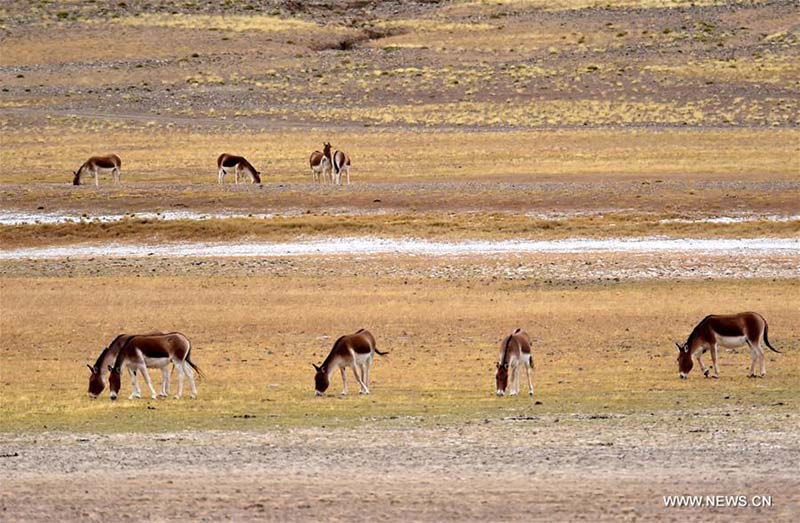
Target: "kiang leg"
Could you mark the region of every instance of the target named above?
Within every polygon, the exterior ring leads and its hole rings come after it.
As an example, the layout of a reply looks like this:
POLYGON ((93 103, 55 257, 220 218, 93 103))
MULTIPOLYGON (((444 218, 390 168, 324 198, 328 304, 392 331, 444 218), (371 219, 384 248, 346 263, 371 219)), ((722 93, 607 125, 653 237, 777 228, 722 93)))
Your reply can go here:
POLYGON ((140 369, 144 377, 146 383, 150 391, 152 399, 156 399, 157 395, 152 383, 152 381, 147 368, 145 364, 141 364, 140 369))
POLYGON ((512 364, 509 368, 509 397, 517 394, 516 386, 517 374, 518 367, 512 364))
POLYGON ((132 392, 129 397, 129 399, 141 398, 141 393, 138 382, 137 376, 135 370, 129 366, 128 369, 132 384, 132 392))
POLYGON ((183 371, 187 378, 189 382, 190 388, 190 399, 196 399, 197 393, 193 370, 187 361, 183 361, 182 364, 183 371))
POLYGON ((346 370, 344 367, 340 367, 340 371, 343 384, 343 389, 341 393, 341 395, 347 395, 348 392, 347 387, 346 370))
POLYGON ((358 369, 358 365, 354 361, 352 365, 352 370, 355 377, 360 386, 360 394, 369 394, 369 389, 364 383, 359 373, 358 369))
POLYGON ((526 371, 529 388, 529 395, 533 396, 534 392, 532 381, 532 369, 531 362, 530 358, 529 358, 526 363, 525 368, 526 371))
POLYGON ((711 348, 711 355, 713 371, 714 374, 711 376, 714 378, 718 378, 719 376, 717 360, 718 360, 718 345, 714 344, 711 348))
POLYGON ((159 395, 161 397, 168 397, 170 384, 169 382, 170 378, 169 373, 169 365, 165 365, 165 366, 161 368, 162 374, 162 382, 161 391, 159 395))
POLYGON ((751 363, 750 372, 748 377, 756 377, 755 370, 756 370, 756 366, 758 359, 758 353, 754 345, 748 340, 747 343, 750 350, 751 359, 751 363))
POLYGON ((760 363, 760 377, 764 377, 766 374, 765 351, 763 349, 760 345, 756 343, 755 345, 758 355, 760 363))
POLYGON ((708 377, 709 371, 705 365, 702 360, 702 357, 703 349, 699 349, 696 353, 695 358, 700 366, 701 369, 705 377, 708 377))
POLYGON ((180 361, 173 361, 174 365, 177 370, 178 378, 178 389, 174 399, 180 399, 183 393, 184 375, 183 368, 180 361))
POLYGON ((225 173, 224 169, 220 168, 218 174, 218 182, 219 184, 223 184, 224 182, 224 177, 225 173))
POLYGON ((367 359, 361 366, 361 371, 362 379, 367 388, 369 388, 370 380, 370 375, 371 359, 367 359))
POLYGON ((93 173, 96 187, 99 187, 99 170, 94 168, 93 173))

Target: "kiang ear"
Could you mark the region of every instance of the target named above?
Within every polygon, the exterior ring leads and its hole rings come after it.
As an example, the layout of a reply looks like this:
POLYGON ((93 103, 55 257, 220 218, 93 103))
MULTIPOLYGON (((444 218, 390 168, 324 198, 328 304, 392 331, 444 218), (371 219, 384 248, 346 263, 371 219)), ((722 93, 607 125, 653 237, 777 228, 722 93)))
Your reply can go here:
POLYGON ((679 351, 683 351, 683 347, 679 344, 676 342, 675 341, 675 346, 677 347, 679 351))
POLYGON ((88 364, 86 364, 89 369, 92 373, 95 373, 95 368, 88 364))
POLYGON ((316 364, 311 363, 313 364, 312 365, 318 373, 319 372, 321 371, 321 367, 316 365, 316 364))

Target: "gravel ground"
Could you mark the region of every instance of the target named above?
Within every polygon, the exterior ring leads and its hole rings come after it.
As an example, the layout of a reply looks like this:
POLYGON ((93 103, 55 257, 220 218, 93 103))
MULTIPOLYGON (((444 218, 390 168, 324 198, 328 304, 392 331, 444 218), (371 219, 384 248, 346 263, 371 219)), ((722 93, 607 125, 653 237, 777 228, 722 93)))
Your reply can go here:
POLYGON ((0 260, 0 276, 4 277, 161 276, 236 276, 260 274, 282 276, 395 278, 477 282, 492 280, 510 280, 544 284, 601 284, 622 281, 662 279, 686 280, 701 279, 796 278, 800 275, 797 255, 780 254, 756 255, 733 254, 719 255, 659 253, 593 253, 571 254, 540 253, 536 254, 507 254, 491 256, 429 257, 387 255, 353 256, 344 264, 339 256, 323 257, 314 256, 277 258, 169 258, 165 257, 125 258, 38 259, 0 260))
POLYGON ((343 520, 358 517, 373 520, 422 520, 429 521, 632 520, 658 518, 669 520, 750 520, 791 521, 800 509, 800 485, 795 468, 800 451, 795 415, 762 409, 754 413, 736 409, 707 413, 668 412, 654 415, 550 416, 496 419, 447 427, 363 426, 357 429, 310 428, 260 433, 238 432, 186 432, 166 434, 74 434, 0 435, 0 470, 3 480, 0 508, 6 521, 142 519, 157 520, 343 520), (663 495, 772 495, 772 508, 664 508, 663 495))

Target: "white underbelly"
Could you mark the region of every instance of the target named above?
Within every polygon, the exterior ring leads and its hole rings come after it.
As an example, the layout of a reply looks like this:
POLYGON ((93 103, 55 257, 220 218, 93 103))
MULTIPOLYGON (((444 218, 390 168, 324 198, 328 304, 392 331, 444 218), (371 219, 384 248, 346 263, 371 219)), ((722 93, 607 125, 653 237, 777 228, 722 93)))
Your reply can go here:
POLYGON ((729 348, 739 347, 743 345, 747 344, 747 338, 744 336, 726 337, 722 336, 718 336, 717 341, 718 345, 729 348))
POLYGON ((170 358, 145 358, 145 363, 148 368, 163 368, 167 366, 170 362, 170 358))
POLYGON ((356 353, 355 358, 356 363, 358 364, 362 364, 370 360, 372 353, 370 352, 371 353, 360 354, 356 353))

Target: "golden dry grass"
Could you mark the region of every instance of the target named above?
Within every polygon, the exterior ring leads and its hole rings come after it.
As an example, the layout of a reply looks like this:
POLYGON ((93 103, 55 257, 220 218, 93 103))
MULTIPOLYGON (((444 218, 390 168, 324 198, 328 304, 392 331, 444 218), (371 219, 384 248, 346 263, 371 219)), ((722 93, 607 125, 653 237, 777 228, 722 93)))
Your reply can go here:
POLYGON ((606 180, 648 177, 691 179, 796 179, 799 132, 795 130, 676 131, 622 130, 567 130, 491 133, 439 132, 433 134, 410 131, 376 130, 372 131, 284 130, 269 132, 239 132, 193 133, 152 119, 152 125, 142 122, 76 119, 65 134, 60 125, 46 126, 35 131, 5 132, 0 157, 0 183, 71 182, 71 174, 89 155, 114 152, 122 157, 123 180, 131 182, 216 182, 216 157, 224 151, 246 156, 264 175, 264 182, 311 180, 307 157, 327 140, 352 155, 352 178, 357 181, 498 179, 504 177, 535 180, 606 180))
POLYGON ((425 424, 480 420, 485 416, 549 413, 655 412, 661 418, 671 411, 696 411, 724 404, 767 406, 777 402, 794 409, 799 401, 795 384, 800 376, 798 311, 800 292, 797 281, 655 282, 569 288, 533 287, 520 282, 330 277, 283 278, 256 274, 249 277, 190 276, 174 277, 3 278, 0 353, 0 392, 3 413, 0 430, 152 431, 203 428, 259 428, 403 422, 412 419, 425 424), (115 334, 152 329, 181 330, 194 341, 194 358, 209 376, 199 387, 198 401, 90 401, 85 393, 88 373, 85 366, 115 334), (768 378, 750 381, 745 376, 750 360, 745 350, 721 352, 721 380, 704 380, 696 371, 687 382, 678 381, 673 342, 684 338, 697 320, 710 312, 729 312, 750 309, 762 312, 769 321, 771 342, 786 353, 767 355, 768 378), (336 336, 362 327, 372 330, 389 357, 377 359, 373 369, 373 396, 336 398, 340 382, 334 381, 331 398, 313 397, 311 363, 321 361, 336 336), (492 396, 494 360, 501 335, 518 326, 528 329, 534 338, 536 398, 543 405, 535 405, 527 397, 498 399, 492 396))
POLYGON ((300 20, 281 18, 273 16, 251 15, 247 16, 237 15, 230 16, 212 15, 161 14, 141 14, 137 16, 120 19, 116 22, 135 27, 166 27, 176 29, 248 31, 279 32, 309 31, 320 28, 317 24, 300 20))

